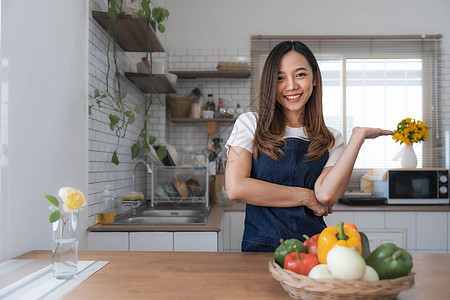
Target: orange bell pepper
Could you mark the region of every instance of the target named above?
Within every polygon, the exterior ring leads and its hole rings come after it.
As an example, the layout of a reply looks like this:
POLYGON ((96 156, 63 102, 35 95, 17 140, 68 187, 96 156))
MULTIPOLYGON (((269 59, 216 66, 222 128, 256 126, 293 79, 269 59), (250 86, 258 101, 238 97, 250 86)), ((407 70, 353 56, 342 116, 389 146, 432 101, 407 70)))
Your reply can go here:
POLYGON ((319 236, 318 243, 318 259, 321 264, 327 264, 327 255, 330 250, 336 245, 343 246, 351 248, 353 247, 357 247, 360 254, 362 254, 362 250, 361 239, 359 232, 350 226, 349 225, 354 225, 349 223, 345 227, 343 222, 338 222, 337 227, 329 226, 322 231, 319 236))
POLYGON ((345 222, 344 227, 348 227, 353 229, 357 231, 358 231, 357 226, 351 223, 346 223, 345 222))

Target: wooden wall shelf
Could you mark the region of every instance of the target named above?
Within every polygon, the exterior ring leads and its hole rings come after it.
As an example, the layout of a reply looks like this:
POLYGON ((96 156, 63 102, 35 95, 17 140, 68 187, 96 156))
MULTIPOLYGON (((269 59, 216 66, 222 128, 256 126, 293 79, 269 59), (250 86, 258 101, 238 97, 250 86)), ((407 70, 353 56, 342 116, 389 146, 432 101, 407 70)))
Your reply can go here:
POLYGON ((170 121, 176 123, 196 122, 205 122, 203 123, 210 122, 214 122, 231 123, 236 121, 236 118, 214 118, 210 119, 198 118, 170 118, 170 121))
MULTIPOLYGON (((147 93, 152 93, 151 88, 149 74, 143 73, 136 73, 126 72, 125 77, 138 87, 142 92, 147 93)), ((173 86, 164 74, 153 74, 153 83, 156 93, 175 93, 177 92, 173 86)))
MULTIPOLYGON (((150 27, 148 31, 149 34, 147 39, 147 24, 146 20, 141 19, 136 16, 121 14, 117 21, 117 31, 116 35, 117 43, 124 51, 133 52, 146 52, 147 48, 148 38, 150 42, 152 52, 163 52, 165 51, 154 30, 150 27)), ((109 18, 106 12, 93 11, 92 13, 93 17, 101 26, 104 30, 108 32, 108 28, 110 23, 115 21, 109 18)))
POLYGON ((249 78, 250 76, 250 71, 246 70, 242 71, 170 71, 170 73, 176 74, 179 78, 184 79, 207 78, 249 78))

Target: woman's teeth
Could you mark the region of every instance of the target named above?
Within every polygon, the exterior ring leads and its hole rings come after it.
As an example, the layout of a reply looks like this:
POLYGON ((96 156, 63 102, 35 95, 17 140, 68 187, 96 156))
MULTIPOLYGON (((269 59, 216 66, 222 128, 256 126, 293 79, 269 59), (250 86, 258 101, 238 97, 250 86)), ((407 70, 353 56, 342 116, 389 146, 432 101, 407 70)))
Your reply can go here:
POLYGON ((288 100, 292 100, 296 99, 300 97, 300 94, 296 94, 298 95, 285 95, 284 97, 288 99, 288 100))

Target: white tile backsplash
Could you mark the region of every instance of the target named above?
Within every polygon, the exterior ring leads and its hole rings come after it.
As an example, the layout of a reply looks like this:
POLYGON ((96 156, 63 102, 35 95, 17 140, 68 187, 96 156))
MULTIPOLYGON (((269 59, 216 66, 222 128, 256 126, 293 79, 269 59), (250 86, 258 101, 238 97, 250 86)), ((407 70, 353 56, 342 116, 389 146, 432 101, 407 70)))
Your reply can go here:
MULTIPOLYGON (((131 161, 130 148, 136 139, 143 125, 143 117, 137 117, 134 124, 129 125, 126 138, 120 140, 120 144, 117 148, 118 156, 121 163, 117 166, 111 163, 112 154, 117 145, 117 135, 109 129, 109 113, 94 107, 92 108, 93 114, 89 119, 89 188, 88 192, 89 214, 89 225, 93 225, 95 221, 95 214, 101 211, 100 198, 106 185, 111 186, 111 191, 115 197, 119 197, 132 191, 132 173, 133 165, 131 161)), ((92 1, 88 2, 90 7, 89 23, 89 94, 93 95, 95 89, 106 91, 106 74, 108 58, 106 54, 108 35, 92 17, 92 11, 106 11, 106 1, 92 1)), ((136 103, 143 103, 146 96, 124 77, 124 72, 136 72, 136 64, 144 54, 124 52, 119 48, 117 59, 122 78, 122 91, 126 93, 125 98, 133 108, 136 103)), ((144 190, 144 172, 138 169, 137 182, 140 190, 144 190)), ((165 128, 158 127, 156 132, 149 128, 155 136, 165 138, 165 128)), ((110 73, 109 88, 112 92, 116 87, 116 83, 112 75, 113 69, 110 73)), ((158 54, 155 58, 165 61, 167 56, 158 54)), ((156 122, 161 123, 158 118, 150 120, 151 128, 156 122)), ((113 68, 112 55, 110 51, 110 64, 113 68)), ((91 97, 89 105, 96 104, 91 97)), ((157 104, 153 104, 156 111, 158 111, 157 104)))
MULTIPOLYGON (((178 79, 176 88, 178 97, 187 96, 193 88, 199 87, 203 95, 201 99, 202 104, 206 103, 206 98, 208 94, 213 94, 216 106, 217 107, 219 98, 224 98, 225 105, 236 108, 238 101, 243 109, 249 109, 250 105, 250 79, 218 78, 200 78, 196 79, 178 79)), ((217 70, 217 65, 219 61, 233 61, 250 62, 250 51, 238 49, 177 49, 168 51, 168 58, 169 70, 185 71, 190 70, 198 71, 207 70, 212 71, 217 70)), ((166 128, 168 143, 172 144, 179 151, 194 152, 198 152, 203 150, 208 146, 209 140, 204 123, 176 123, 168 122, 166 128)), ((215 137, 221 137, 225 143, 232 129, 232 123, 221 123, 219 130, 215 137)), ((169 111, 166 116, 169 117, 169 111)))

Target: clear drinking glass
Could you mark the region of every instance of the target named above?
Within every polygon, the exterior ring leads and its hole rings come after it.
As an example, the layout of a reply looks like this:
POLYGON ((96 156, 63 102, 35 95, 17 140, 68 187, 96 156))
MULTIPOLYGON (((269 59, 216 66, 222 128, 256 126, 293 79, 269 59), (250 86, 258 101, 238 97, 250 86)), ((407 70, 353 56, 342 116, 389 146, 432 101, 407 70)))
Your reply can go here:
POLYGON ((76 276, 77 272, 78 252, 78 241, 79 219, 79 211, 75 209, 73 213, 64 213, 60 219, 53 223, 53 233, 52 238, 53 242, 52 253, 53 276, 57 279, 70 279, 76 276))

